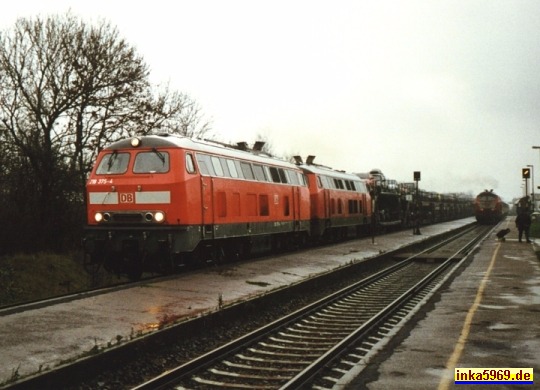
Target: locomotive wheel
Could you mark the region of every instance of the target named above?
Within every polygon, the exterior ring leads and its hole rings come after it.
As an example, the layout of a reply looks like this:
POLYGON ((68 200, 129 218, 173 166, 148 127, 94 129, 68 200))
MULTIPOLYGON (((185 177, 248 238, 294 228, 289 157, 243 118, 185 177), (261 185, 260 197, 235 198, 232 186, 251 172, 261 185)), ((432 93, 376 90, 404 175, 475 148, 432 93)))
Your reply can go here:
POLYGON ((226 254, 223 247, 219 244, 215 243, 207 248, 205 258, 207 263, 212 264, 218 265, 223 264, 226 260, 226 254))
POLYGON ((250 253, 250 245, 248 241, 243 239, 234 239, 221 244, 219 248, 220 254, 220 259, 222 262, 227 261, 225 262, 233 261, 244 260, 248 258, 250 253))

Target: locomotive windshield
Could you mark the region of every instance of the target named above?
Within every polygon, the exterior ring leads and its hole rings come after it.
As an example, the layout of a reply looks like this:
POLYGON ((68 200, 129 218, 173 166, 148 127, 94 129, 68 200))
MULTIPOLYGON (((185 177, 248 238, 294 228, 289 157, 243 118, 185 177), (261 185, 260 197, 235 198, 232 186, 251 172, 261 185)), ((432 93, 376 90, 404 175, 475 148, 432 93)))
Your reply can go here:
POLYGON ((134 165, 133 170, 134 173, 163 173, 169 171, 169 154, 166 152, 162 152, 155 150, 150 151, 152 152, 142 152, 137 154, 134 165))
POLYGON ((97 169, 96 174, 121 174, 126 173, 130 157, 129 153, 118 153, 117 151, 113 151, 113 152, 104 156, 101 161, 97 169))

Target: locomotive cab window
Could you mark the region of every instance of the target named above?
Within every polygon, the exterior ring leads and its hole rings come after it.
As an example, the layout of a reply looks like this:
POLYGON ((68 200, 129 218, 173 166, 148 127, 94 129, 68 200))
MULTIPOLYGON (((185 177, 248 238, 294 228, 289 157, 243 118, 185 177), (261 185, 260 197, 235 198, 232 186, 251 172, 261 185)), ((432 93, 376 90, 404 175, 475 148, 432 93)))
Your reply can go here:
POLYGON ((188 154, 190 153, 186 154, 186 168, 187 172, 191 174, 195 173, 195 166, 192 154, 188 154))
POLYGON ((168 152, 161 152, 155 149, 149 152, 141 152, 137 154, 134 165, 133 170, 134 173, 163 173, 169 171, 169 156, 168 152))
POLYGON ((101 161, 97 169, 96 174, 121 174, 126 173, 130 157, 130 153, 118 153, 117 151, 113 151, 113 152, 104 156, 101 161))

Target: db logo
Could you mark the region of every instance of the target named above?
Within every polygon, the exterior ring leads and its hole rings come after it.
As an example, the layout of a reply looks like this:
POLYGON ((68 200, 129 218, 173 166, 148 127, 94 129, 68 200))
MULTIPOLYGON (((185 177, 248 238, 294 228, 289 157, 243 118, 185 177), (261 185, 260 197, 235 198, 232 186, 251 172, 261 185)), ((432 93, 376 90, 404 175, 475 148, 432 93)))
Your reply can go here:
POLYGON ((120 203, 134 203, 134 193, 120 193, 120 203))

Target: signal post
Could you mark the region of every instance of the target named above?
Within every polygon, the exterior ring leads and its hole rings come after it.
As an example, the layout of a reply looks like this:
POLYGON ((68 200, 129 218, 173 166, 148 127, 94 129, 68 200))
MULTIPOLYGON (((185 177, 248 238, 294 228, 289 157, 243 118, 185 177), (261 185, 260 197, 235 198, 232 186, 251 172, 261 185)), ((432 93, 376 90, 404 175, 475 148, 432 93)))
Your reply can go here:
POLYGON ((528 168, 522 168, 522 177, 525 181, 525 196, 528 196, 528 180, 530 177, 530 169, 528 168))
POLYGON ((415 202, 416 206, 415 215, 416 220, 414 229, 413 230, 413 235, 419 235, 421 234, 420 229, 420 210, 419 189, 418 182, 420 181, 421 177, 421 172, 419 171, 414 171, 414 175, 413 176, 415 183, 415 202))

